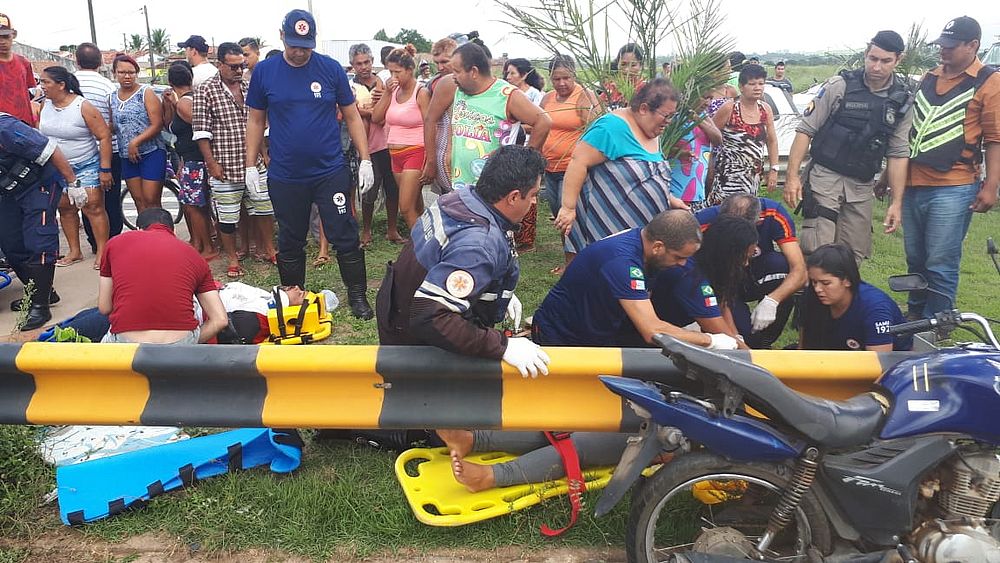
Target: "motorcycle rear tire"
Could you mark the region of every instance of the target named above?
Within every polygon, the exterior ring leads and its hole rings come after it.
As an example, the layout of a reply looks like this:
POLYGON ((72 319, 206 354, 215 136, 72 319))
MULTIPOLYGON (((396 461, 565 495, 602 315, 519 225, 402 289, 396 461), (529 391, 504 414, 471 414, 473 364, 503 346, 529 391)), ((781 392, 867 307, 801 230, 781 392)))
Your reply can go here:
MULTIPOLYGON (((644 479, 634 490, 626 533, 626 549, 629 563, 651 563, 661 559, 654 556, 656 526, 661 514, 670 517, 664 509, 668 502, 678 493, 690 491, 692 483, 715 475, 725 479, 745 479, 767 489, 780 492, 788 485, 794 471, 791 466, 763 463, 740 463, 703 451, 678 456, 658 470, 650 477, 644 479)), ((808 491, 803 496, 798 508, 797 515, 788 526, 795 526, 803 518, 806 525, 802 527, 808 539, 803 551, 808 560, 814 559, 817 553, 828 554, 831 548, 831 532, 829 522, 812 492, 808 491)), ((770 514, 767 510, 764 519, 770 514)))

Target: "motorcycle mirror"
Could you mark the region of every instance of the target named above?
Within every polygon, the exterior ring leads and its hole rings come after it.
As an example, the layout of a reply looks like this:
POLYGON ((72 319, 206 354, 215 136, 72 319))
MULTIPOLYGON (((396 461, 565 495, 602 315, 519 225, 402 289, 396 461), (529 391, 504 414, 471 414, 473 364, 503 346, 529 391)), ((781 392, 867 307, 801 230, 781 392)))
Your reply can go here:
POLYGON ((921 274, 915 273, 914 274, 894 275, 888 278, 889 287, 894 291, 898 292, 926 290, 928 286, 927 282, 921 274))

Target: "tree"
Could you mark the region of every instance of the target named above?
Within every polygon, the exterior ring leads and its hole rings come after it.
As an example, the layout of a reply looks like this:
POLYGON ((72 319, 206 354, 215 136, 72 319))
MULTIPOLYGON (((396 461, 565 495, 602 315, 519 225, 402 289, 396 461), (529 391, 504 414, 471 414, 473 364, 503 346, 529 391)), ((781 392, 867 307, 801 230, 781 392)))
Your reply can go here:
POLYGON ((152 42, 151 49, 154 54, 165 54, 172 51, 170 44, 170 37, 166 30, 161 28, 151 29, 150 33, 152 42))
POLYGON ((67 45, 62 45, 59 47, 59 51, 68 52, 75 52, 77 45, 75 44, 71 44, 67 45))
POLYGON ((375 40, 388 42, 392 40, 387 34, 384 28, 376 32, 373 38, 375 40))
POLYGON ((403 28, 390 41, 397 43, 401 45, 411 44, 416 48, 417 52, 430 52, 433 43, 427 39, 415 29, 409 29, 403 28))
POLYGON ((128 42, 126 45, 126 52, 136 52, 142 50, 144 47, 146 42, 143 37, 139 34, 131 34, 128 42))

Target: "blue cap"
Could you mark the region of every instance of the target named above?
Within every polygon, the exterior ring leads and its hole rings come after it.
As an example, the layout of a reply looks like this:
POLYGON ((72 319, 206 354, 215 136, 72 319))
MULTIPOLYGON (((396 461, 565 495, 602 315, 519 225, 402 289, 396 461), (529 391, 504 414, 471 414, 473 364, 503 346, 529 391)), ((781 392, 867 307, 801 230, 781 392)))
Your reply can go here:
POLYGON ((296 9, 287 13, 282 24, 282 30, 284 34, 284 40, 287 45, 294 47, 314 49, 316 46, 316 27, 315 20, 312 14, 306 10, 296 9))

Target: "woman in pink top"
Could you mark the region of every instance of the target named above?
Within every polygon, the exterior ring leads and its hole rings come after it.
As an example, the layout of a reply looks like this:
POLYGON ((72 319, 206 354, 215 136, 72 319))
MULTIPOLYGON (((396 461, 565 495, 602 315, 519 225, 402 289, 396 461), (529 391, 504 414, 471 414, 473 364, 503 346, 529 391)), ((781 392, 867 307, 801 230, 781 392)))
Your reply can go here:
POLYGON ((386 84, 387 95, 383 96, 373 110, 372 121, 378 124, 384 123, 388 130, 388 144, 392 165, 392 170, 399 188, 399 210, 410 229, 423 212, 420 178, 425 158, 423 121, 430 99, 428 91, 417 82, 414 72, 415 66, 414 56, 416 51, 412 44, 403 48, 393 50, 385 61, 392 76, 386 84))

